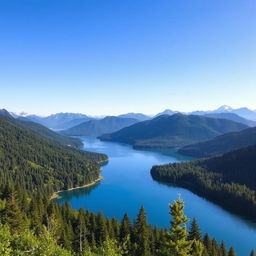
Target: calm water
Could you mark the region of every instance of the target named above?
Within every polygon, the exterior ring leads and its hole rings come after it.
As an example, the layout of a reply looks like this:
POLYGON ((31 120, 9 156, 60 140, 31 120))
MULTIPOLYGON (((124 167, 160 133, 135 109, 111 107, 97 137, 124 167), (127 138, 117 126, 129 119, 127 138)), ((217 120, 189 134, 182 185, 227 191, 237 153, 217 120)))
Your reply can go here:
POLYGON ((250 222, 242 219, 226 211, 212 203, 184 189, 159 183, 152 179, 150 173, 150 169, 153 165, 183 161, 189 159, 174 152, 164 151, 154 152, 150 151, 134 150, 131 146, 123 144, 108 142, 102 142, 97 139, 82 137, 85 145, 84 149, 91 151, 105 153, 109 156, 109 163, 102 167, 103 180, 91 187, 61 193, 62 199, 55 200, 62 204, 67 201, 71 204, 74 209, 84 208, 94 212, 102 211, 106 217, 116 217, 121 219, 126 211, 131 218, 135 218, 141 205, 144 205, 148 215, 148 220, 151 224, 163 227, 169 227, 170 218, 168 212, 168 203, 172 203, 177 198, 177 194, 181 193, 185 203, 185 213, 191 219, 196 216, 203 232, 207 232, 219 241, 224 240, 228 246, 234 245, 239 256, 247 256, 252 248, 256 249, 256 224, 250 222))

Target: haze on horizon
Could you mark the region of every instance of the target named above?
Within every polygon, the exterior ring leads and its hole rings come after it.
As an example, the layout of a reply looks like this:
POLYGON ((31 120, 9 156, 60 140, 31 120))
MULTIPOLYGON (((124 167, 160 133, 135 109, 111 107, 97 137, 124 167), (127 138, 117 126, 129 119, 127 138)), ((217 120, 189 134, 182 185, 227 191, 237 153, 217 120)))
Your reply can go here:
POLYGON ((133 1, 105 0, 36 0, 2 0, 0 4, 0 103, 0 107, 15 112, 25 112, 44 115, 60 112, 76 112, 94 115, 116 115, 129 112, 141 112, 147 114, 153 114, 168 109, 189 112, 195 110, 214 110, 222 105, 229 105, 234 108, 245 107, 256 109, 255 97, 256 93, 256 15, 256 2, 252 0, 244 1, 234 0, 198 1, 180 0, 139 0, 133 1))

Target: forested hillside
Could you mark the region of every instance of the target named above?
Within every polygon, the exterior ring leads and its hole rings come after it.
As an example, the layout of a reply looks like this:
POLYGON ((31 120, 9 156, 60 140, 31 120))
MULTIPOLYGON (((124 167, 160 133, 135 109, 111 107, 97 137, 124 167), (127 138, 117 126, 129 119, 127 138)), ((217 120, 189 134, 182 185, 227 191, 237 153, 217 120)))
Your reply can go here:
POLYGON ((3 109, 4 110, 0 110, 0 118, 3 117, 8 118, 9 122, 11 122, 15 125, 23 128, 27 128, 30 131, 34 133, 42 136, 54 142, 56 142, 62 145, 64 145, 74 147, 79 147, 83 145, 80 139, 74 138, 69 137, 61 135, 51 130, 40 124, 33 122, 28 119, 25 118, 21 119, 16 119, 11 116, 7 110, 3 109))
POLYGON ((68 147, 63 147, 42 137, 31 132, 27 129, 21 127, 7 117, 0 116, 0 170, 2 182, 19 183, 22 188, 29 192, 38 191, 48 194, 61 189, 65 189, 86 184, 98 178, 100 172, 100 168, 97 162, 108 159, 106 155, 99 154, 76 150, 68 147))
POLYGON ((186 146, 180 149, 179 148, 179 153, 186 155, 188 155, 198 157, 210 157, 222 154, 226 152, 256 144, 256 128, 254 127, 255 128, 251 128, 243 130, 239 132, 235 132, 224 134, 207 141, 186 146))
POLYGON ((218 157, 207 159, 196 160, 189 162, 171 164, 160 166, 154 166, 151 170, 152 177, 159 181, 168 182, 182 186, 191 190, 208 199, 209 199, 234 212, 256 221, 256 163, 256 145, 230 152, 218 157))
POLYGON ((85 122, 66 130, 62 131, 61 130, 61 134, 72 136, 96 136, 96 137, 106 133, 111 133, 134 124, 138 122, 140 122, 136 119, 132 118, 128 118, 111 116, 108 116, 104 118, 99 120, 92 120, 85 122))
POLYGON ((207 118, 207 117, 192 115, 175 114, 171 116, 167 115, 162 115, 151 120, 144 121, 110 134, 106 134, 99 137, 102 140, 122 142, 131 144, 135 147, 148 147, 155 148, 178 147, 210 139, 227 132, 238 131, 248 128, 246 125, 232 121, 223 119, 207 118))

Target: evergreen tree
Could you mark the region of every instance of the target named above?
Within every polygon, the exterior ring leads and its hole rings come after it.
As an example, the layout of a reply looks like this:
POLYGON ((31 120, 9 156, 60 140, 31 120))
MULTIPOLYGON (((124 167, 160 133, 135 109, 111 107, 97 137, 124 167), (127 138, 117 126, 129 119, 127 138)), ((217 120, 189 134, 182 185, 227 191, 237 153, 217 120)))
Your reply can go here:
POLYGON ((202 242, 198 240, 194 240, 192 246, 192 256, 203 256, 204 248, 204 246, 202 242))
POLYGON ((235 251, 233 247, 231 247, 228 253, 228 256, 236 256, 236 255, 235 251))
POLYGON ((196 219, 194 217, 191 223, 190 229, 188 237, 189 240, 196 240, 200 241, 202 236, 201 233, 199 226, 197 223, 196 219))
POLYGON ((126 212, 122 220, 120 230, 120 236, 119 234, 120 241, 123 241, 126 237, 126 236, 130 234, 131 230, 131 225, 130 220, 127 213, 126 212))
POLYGON ((172 217, 170 232, 167 235, 167 239, 164 250, 166 254, 166 255, 177 256, 189 256, 192 249, 192 241, 188 241, 188 234, 185 223, 189 220, 184 214, 184 202, 180 198, 174 202, 173 205, 170 205, 170 214, 172 217))
POLYGON ((21 210, 20 211, 19 203, 17 197, 17 195, 15 191, 12 191, 9 196, 7 200, 6 206, 3 213, 3 222, 9 224, 11 229, 12 234, 13 233, 23 231, 26 225, 25 217, 21 210))
POLYGON ((223 242, 225 241, 222 241, 220 247, 220 255, 223 256, 227 256, 228 255, 225 243, 223 242))
POLYGON ((85 223, 85 213, 83 209, 81 208, 80 207, 78 214, 78 222, 77 231, 79 244, 79 253, 82 255, 83 252, 87 242, 86 239, 87 229, 85 223))
POLYGON ((135 241, 134 241, 137 245, 136 249, 135 250, 135 255, 138 256, 149 256, 151 255, 150 246, 150 234, 149 227, 147 223, 146 213, 145 212, 144 207, 141 207, 139 213, 135 222, 134 228, 135 234, 135 241))
POLYGON ((99 213, 97 216, 96 222, 97 222, 96 236, 96 240, 98 244, 99 245, 100 245, 108 238, 108 234, 107 230, 106 221, 103 216, 103 214, 104 213, 100 212, 99 213))

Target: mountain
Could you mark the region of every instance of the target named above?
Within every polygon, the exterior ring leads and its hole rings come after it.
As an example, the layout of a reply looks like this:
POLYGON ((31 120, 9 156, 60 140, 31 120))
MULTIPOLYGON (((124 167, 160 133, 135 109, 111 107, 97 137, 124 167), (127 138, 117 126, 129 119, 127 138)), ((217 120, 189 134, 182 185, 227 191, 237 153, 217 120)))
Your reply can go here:
POLYGON ((232 113, 237 115, 245 119, 252 120, 252 121, 256 121, 256 111, 252 110, 249 109, 245 107, 236 109, 233 109, 232 107, 225 105, 222 106, 215 110, 205 111, 194 111, 189 113, 189 114, 198 115, 214 114, 225 113, 232 113))
POLYGON ((99 177, 100 167, 97 162, 108 159, 105 155, 77 150, 73 148, 62 146, 43 137, 20 125, 19 121, 13 118, 6 116, 0 115, 0 177, 5 178, 6 184, 11 183, 17 183, 24 189, 30 192, 36 191, 40 192, 44 192, 50 195, 53 191, 57 191, 61 189, 65 189, 86 184, 91 182, 99 177))
POLYGON ((207 114, 203 115, 206 117, 215 118, 221 118, 231 120, 237 122, 242 123, 251 127, 252 127, 256 126, 256 121, 249 120, 242 117, 234 113, 209 113, 211 114, 207 114))
POLYGON ((42 125, 31 121, 27 118, 25 117, 20 117, 20 119, 17 119, 13 118, 11 114, 6 110, 0 110, 0 116, 3 116, 9 119, 9 121, 16 125, 17 126, 28 129, 29 131, 41 136, 54 142, 58 143, 62 145, 75 147, 79 147, 83 145, 81 141, 79 139, 73 138, 72 138, 58 134, 42 125))
POLYGON ((180 149, 179 148, 179 153, 196 157, 210 157, 222 154, 239 148, 246 147, 251 145, 256 144, 256 127, 254 127, 237 132, 227 133, 214 138, 208 141, 203 142, 190 145, 188 145, 180 149))
POLYGON ((231 112, 232 114, 232 110, 233 111, 235 110, 231 107, 227 105, 223 105, 221 106, 217 109, 210 112, 215 113, 224 113, 231 112))
POLYGON ((200 116, 192 115, 175 114, 171 116, 167 115, 163 115, 150 120, 141 122, 120 130, 111 134, 106 134, 100 137, 101 140, 124 142, 125 143, 131 144, 135 147, 150 147, 154 148, 161 147, 179 147, 201 141, 207 140, 215 137, 221 134, 233 131, 239 131, 248 128, 248 126, 225 119, 217 119, 200 116))
POLYGON ((256 144, 248 147, 243 148, 226 153, 220 156, 207 159, 201 159, 188 162, 170 164, 159 166, 155 166, 151 169, 151 173, 154 179, 164 182, 168 182, 189 189, 205 198, 219 204, 223 207, 248 218, 256 220, 256 191, 255 187, 256 181, 256 173, 255 169, 256 163, 256 144))
POLYGON ((126 113, 128 114, 123 114, 118 116, 118 117, 125 118, 129 118, 136 119, 140 121, 144 121, 150 119, 151 119, 151 117, 141 113, 126 113))
POLYGON ((173 111, 169 109, 168 109, 164 110, 164 111, 157 114, 154 116, 157 117, 163 115, 172 115, 178 113, 177 111, 173 111))
POLYGON ((35 115, 21 115, 15 114, 15 117, 19 119, 24 119, 24 117, 29 120, 38 123, 47 127, 51 129, 58 130, 67 129, 74 126, 86 121, 94 119, 86 115, 77 113, 56 113, 58 114, 53 114, 49 116, 44 117, 35 115))
POLYGON ((240 109, 236 109, 231 112, 234 113, 240 116, 250 120, 256 121, 256 111, 251 110, 247 108, 238 108, 240 109))
POLYGON ((12 115, 5 109, 0 109, 0 115, 10 117, 11 119, 12 115))
POLYGON ((123 128, 134 124, 140 121, 136 120, 138 119, 128 118, 124 118, 112 116, 108 116, 100 120, 91 120, 78 125, 69 129, 62 131, 61 130, 61 134, 72 136, 99 136, 106 133, 109 133, 117 131, 123 128))

